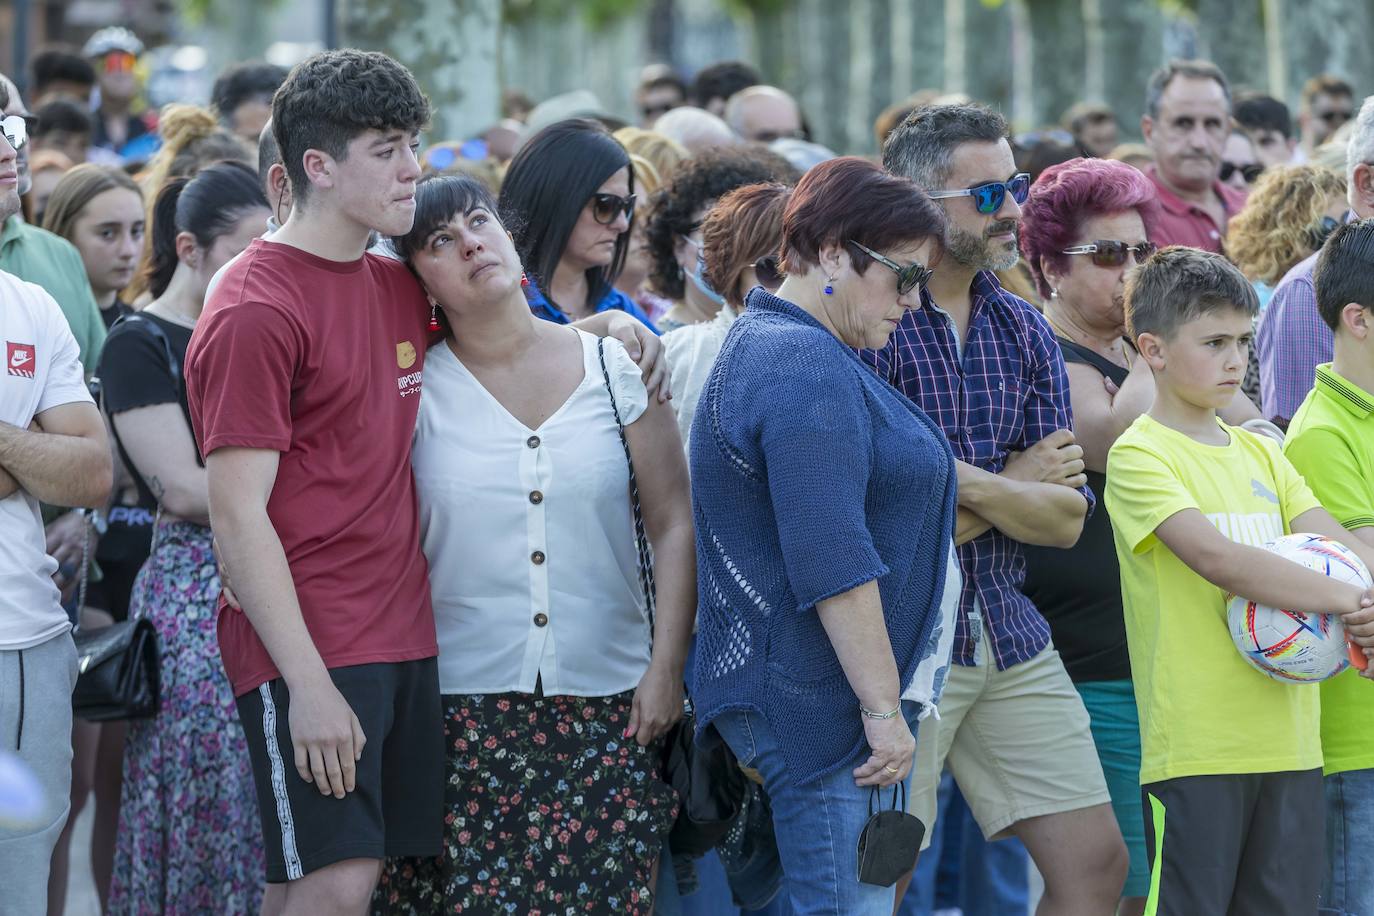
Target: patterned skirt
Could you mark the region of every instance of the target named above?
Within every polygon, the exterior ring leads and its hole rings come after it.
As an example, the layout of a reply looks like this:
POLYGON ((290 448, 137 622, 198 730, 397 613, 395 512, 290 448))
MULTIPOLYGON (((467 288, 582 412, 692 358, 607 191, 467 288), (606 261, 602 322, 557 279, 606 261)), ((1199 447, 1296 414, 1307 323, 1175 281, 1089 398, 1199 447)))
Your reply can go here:
POLYGON ((515 693, 481 696, 443 696, 447 771, 444 855, 436 859, 389 859, 374 897, 374 912, 388 914, 473 913, 541 916, 590 913, 648 913, 652 907, 652 871, 677 810, 676 792, 660 780, 661 740, 647 748, 621 736, 628 724, 633 692, 607 697, 539 697, 515 693))
POLYGON ((184 522, 159 522, 152 553, 134 585, 129 616, 150 619, 158 632, 161 657, 161 707, 157 717, 130 721, 124 759, 121 808, 109 909, 110 914, 255 913, 260 909, 265 873, 260 826, 250 762, 232 691, 221 662, 216 631, 216 607, 220 587, 209 528, 184 522))

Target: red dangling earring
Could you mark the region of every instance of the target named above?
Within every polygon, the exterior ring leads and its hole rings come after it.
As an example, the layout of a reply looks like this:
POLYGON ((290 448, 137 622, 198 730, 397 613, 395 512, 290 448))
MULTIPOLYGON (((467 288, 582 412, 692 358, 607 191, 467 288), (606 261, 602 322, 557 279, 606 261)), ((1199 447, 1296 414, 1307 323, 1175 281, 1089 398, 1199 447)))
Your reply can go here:
POLYGON ((428 329, 431 332, 436 332, 442 330, 437 317, 438 311, 437 302, 431 301, 431 315, 429 320, 428 329))
POLYGON ((528 288, 530 285, 530 281, 526 273, 522 271, 521 284, 522 288, 528 288))

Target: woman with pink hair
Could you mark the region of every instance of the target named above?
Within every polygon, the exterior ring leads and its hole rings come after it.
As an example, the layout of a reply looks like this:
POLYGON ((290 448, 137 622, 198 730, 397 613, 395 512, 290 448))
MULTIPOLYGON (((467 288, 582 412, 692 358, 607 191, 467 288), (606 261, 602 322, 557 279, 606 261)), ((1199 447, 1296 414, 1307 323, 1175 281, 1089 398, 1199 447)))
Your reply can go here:
MULTIPOLYGON (((1099 496, 1105 491, 1107 454, 1114 442, 1154 400, 1154 376, 1126 338, 1123 302, 1125 274, 1155 251, 1149 239, 1160 211, 1153 184, 1141 172, 1118 161, 1078 158, 1047 168, 1033 185, 1023 211, 1020 246, 1044 302, 1044 314, 1057 335, 1066 364, 1077 444, 1081 445, 1089 484, 1099 496)), ((1076 546, 1067 550, 1026 546, 1026 594, 1050 622, 1053 641, 1086 706, 1113 807, 1131 856, 1119 915, 1143 914, 1149 881, 1139 783, 1140 741, 1120 591, 1119 571, 1108 512, 1100 499, 1076 546)), ((1225 419, 1236 424, 1259 415, 1239 392, 1225 419)))

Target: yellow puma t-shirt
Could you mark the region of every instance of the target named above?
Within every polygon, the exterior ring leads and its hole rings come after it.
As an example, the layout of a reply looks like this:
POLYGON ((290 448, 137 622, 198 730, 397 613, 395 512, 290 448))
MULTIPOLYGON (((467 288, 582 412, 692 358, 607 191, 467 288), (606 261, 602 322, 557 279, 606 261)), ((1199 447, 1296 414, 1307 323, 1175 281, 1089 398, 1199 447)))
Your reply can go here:
POLYGON ((1126 628, 1142 738, 1141 784, 1186 776, 1255 773, 1316 769, 1322 765, 1319 694, 1316 685, 1283 683, 1259 673, 1244 660, 1228 635, 1225 593, 1195 573, 1158 539, 1154 529, 1179 511, 1196 508, 1230 540, 1258 547, 1290 531, 1291 520, 1320 504, 1272 440, 1218 422, 1231 439, 1227 446, 1207 446, 1142 414, 1118 440, 1108 455, 1106 502, 1111 515, 1120 567, 1126 628))

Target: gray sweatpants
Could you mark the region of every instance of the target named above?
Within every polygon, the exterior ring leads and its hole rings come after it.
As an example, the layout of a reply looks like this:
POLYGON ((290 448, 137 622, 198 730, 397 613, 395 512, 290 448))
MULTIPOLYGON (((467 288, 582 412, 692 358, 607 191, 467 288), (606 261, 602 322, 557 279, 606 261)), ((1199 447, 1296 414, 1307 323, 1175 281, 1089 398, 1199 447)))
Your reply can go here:
POLYGON ((65 633, 25 650, 0 650, 0 750, 17 755, 36 775, 44 791, 46 806, 38 821, 15 828, 0 819, 0 910, 0 914, 43 914, 46 910, 50 856, 69 815, 72 765, 72 718, 71 697, 77 674, 77 657, 71 634, 65 633))

